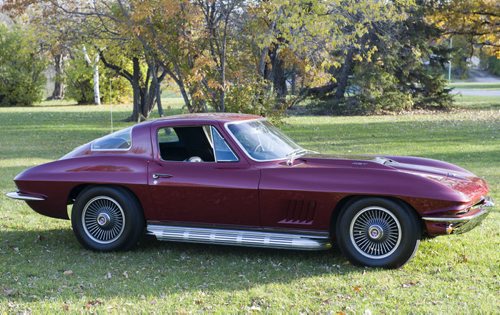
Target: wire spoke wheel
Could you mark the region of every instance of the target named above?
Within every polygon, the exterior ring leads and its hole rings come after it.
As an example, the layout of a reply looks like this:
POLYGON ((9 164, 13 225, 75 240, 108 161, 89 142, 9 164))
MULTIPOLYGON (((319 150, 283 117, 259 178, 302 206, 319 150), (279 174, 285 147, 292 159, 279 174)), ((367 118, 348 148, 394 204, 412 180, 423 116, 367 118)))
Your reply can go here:
POLYGON ((401 243, 402 233, 400 222, 392 212, 382 207, 372 206, 360 210, 353 218, 350 223, 349 236, 354 247, 362 256, 372 259, 382 259, 387 257, 394 253, 401 243))
POLYGON ((101 244, 109 244, 115 242, 122 234, 125 228, 125 215, 123 209, 117 201, 107 196, 97 196, 88 201, 84 206, 81 217, 81 221, 84 231, 89 238, 95 242, 101 244))

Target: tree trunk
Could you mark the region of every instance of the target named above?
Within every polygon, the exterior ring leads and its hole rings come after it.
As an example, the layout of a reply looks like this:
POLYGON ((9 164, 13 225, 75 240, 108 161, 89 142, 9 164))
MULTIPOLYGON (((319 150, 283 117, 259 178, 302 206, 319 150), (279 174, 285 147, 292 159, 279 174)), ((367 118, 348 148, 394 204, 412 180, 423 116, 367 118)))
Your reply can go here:
POLYGON ((160 84, 157 79, 156 82, 156 101, 158 109, 158 113, 160 117, 162 117, 164 116, 164 112, 161 101, 161 88, 160 84))
POLYGON ((274 51, 272 61, 272 74, 273 88, 276 95, 276 106, 279 107, 285 102, 287 93, 286 78, 285 73, 284 64, 283 60, 279 56, 278 51, 274 51))
POLYGON ((179 88, 180 92, 182 96, 186 107, 190 113, 194 112, 193 107, 193 106, 190 99, 180 71, 180 67, 177 65, 174 66, 175 73, 173 72, 169 69, 164 66, 163 66, 166 72, 176 83, 179 88))
POLYGON ((337 86, 335 94, 335 99, 340 100, 344 99, 344 96, 347 88, 349 76, 352 72, 354 62, 353 61, 353 56, 355 51, 355 47, 350 47, 347 54, 346 53, 345 59, 340 71, 339 75, 336 79, 337 81, 337 86))
POLYGON ((88 66, 93 68, 93 79, 94 99, 94 103, 95 105, 99 105, 101 104, 100 97, 99 76, 99 70, 98 66, 100 59, 100 53, 97 53, 95 57, 94 62, 92 62, 89 56, 85 46, 84 45, 82 49, 84 56, 84 58, 88 66))
POLYGON ((93 74, 94 102, 95 105, 101 105, 100 92, 99 72, 99 61, 100 59, 99 54, 96 54, 93 65, 93 74))
POLYGON ((64 58, 63 54, 58 54, 54 55, 54 66, 55 76, 54 85, 54 89, 51 96, 47 99, 50 100, 60 100, 64 98, 64 84, 63 80, 64 64, 64 58))
POLYGON ((138 57, 132 58, 133 66, 132 80, 133 94, 133 111, 131 116, 126 121, 130 121, 141 122, 141 99, 140 76, 140 66, 138 57))
POLYGON ((295 68, 294 68, 291 73, 291 95, 296 95, 296 80, 297 76, 295 68))

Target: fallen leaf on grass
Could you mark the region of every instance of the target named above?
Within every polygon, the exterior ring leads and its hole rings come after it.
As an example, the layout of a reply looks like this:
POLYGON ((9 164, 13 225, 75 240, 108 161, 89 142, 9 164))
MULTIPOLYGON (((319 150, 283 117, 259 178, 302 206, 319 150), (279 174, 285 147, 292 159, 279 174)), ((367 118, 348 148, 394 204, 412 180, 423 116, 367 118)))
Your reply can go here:
POLYGON ((87 302, 85 306, 86 309, 89 309, 94 306, 98 306, 103 304, 103 302, 97 299, 96 300, 92 300, 87 302))
POLYGON ((361 286, 354 286, 353 289, 355 292, 359 293, 363 290, 361 290, 361 286))
POLYGON ((463 253, 460 257, 460 262, 464 263, 468 262, 468 257, 464 254, 463 253))
POLYGON ((409 281, 411 282, 403 283, 402 286, 404 288, 408 288, 416 285, 419 282, 409 281))

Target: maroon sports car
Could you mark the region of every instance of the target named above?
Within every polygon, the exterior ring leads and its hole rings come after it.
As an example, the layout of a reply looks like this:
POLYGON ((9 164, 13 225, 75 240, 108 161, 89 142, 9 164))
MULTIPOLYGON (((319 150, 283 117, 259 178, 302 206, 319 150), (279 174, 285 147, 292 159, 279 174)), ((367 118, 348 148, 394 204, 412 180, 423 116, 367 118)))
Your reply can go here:
POLYGON ((468 231, 476 226, 486 217, 491 201, 485 181, 466 170, 442 161, 413 157, 385 156, 325 156, 303 149, 261 117, 237 114, 202 114, 176 116, 145 122, 103 137, 77 148, 57 161, 27 169, 15 178, 18 191, 7 194, 12 198, 24 200, 37 212, 54 218, 71 219, 75 235, 84 247, 100 251, 127 250, 135 246, 145 233, 156 236, 159 240, 309 250, 329 249, 334 241, 353 264, 392 268, 401 266, 413 257, 423 235, 434 236, 468 231), (73 204, 71 215, 67 209, 68 204, 73 204))

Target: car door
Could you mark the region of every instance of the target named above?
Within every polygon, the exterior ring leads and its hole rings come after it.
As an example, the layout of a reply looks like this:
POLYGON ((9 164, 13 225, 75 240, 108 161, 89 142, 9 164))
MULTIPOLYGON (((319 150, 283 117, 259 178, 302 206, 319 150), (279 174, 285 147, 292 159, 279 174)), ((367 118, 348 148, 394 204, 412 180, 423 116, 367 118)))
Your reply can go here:
POLYGON ((213 125, 164 125, 158 124, 152 126, 152 134, 154 158, 149 164, 148 171, 148 181, 152 200, 155 206, 155 216, 161 222, 191 225, 203 224, 220 225, 259 226, 259 216, 258 187, 260 174, 258 170, 251 168, 247 161, 239 157, 223 138, 223 133, 213 125), (206 139, 198 142, 197 137, 206 139))

